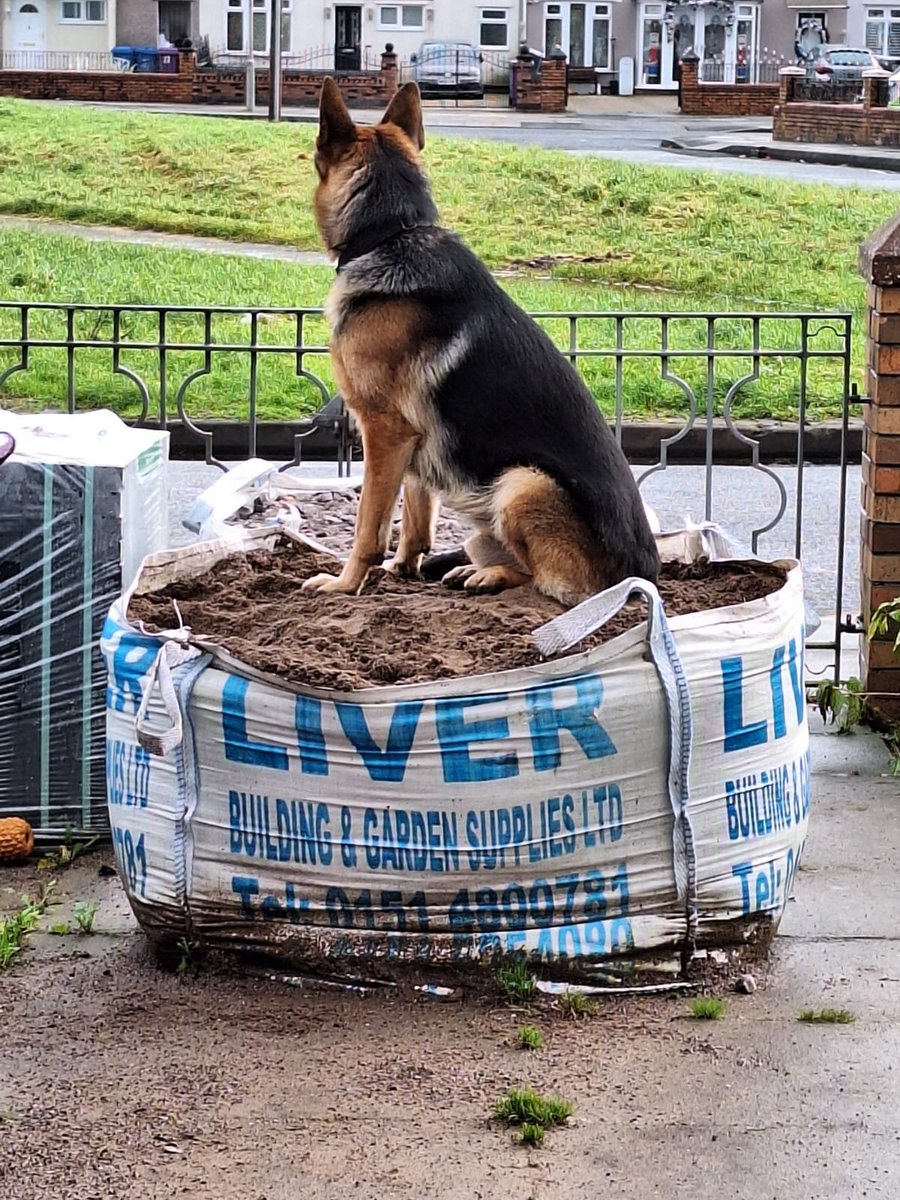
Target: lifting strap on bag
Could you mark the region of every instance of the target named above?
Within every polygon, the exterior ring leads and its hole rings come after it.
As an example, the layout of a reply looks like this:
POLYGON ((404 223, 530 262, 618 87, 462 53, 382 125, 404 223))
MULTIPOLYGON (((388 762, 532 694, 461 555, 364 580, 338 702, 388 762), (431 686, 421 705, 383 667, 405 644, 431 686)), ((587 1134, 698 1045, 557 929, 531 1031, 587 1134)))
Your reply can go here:
POLYGON ((691 953, 695 941, 698 921, 697 866, 694 838, 689 812, 689 776, 693 737, 690 695, 685 674, 674 638, 669 628, 662 601, 657 588, 649 581, 631 577, 572 608, 534 631, 533 637, 542 655, 561 654, 603 626, 636 594, 644 597, 648 604, 647 645, 662 687, 669 721, 669 756, 668 789, 674 817, 673 840, 673 868, 677 897, 684 907, 687 923, 687 949, 691 953))

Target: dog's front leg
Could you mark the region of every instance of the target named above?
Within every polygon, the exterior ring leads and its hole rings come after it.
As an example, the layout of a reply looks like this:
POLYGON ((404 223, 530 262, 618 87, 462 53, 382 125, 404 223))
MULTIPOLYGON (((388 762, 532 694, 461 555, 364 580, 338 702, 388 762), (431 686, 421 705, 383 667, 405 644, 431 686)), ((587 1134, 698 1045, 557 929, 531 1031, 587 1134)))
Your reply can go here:
POLYGON ((439 497, 413 476, 406 476, 403 488, 403 503, 400 536, 397 551, 387 569, 404 577, 419 577, 423 558, 430 550, 434 539, 439 508, 439 497))
POLYGON ((362 427, 364 459, 364 476, 352 551, 339 577, 321 573, 304 582, 303 589, 324 593, 335 592, 355 594, 360 591, 372 567, 381 565, 387 552, 392 519, 402 481, 413 455, 419 437, 409 424, 394 414, 379 414, 374 417, 368 417, 362 427))

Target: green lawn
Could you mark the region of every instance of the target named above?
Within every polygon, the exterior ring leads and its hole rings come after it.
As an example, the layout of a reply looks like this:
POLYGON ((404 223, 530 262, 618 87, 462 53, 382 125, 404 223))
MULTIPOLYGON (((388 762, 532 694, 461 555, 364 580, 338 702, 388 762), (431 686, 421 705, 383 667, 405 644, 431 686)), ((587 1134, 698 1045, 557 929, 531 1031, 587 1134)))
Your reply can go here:
MULTIPOLYGON (((502 284, 530 310, 668 311, 847 310, 856 318, 855 369, 861 369, 864 289, 856 271, 857 243, 895 208, 892 196, 854 189, 796 186, 759 179, 637 167, 597 159, 465 140, 433 138, 425 152, 441 214, 500 275, 502 284)), ((318 247, 311 214, 313 127, 69 108, 2 100, 0 104, 0 210, 64 219, 318 247)), ((331 276, 327 269, 119 245, 100 246, 62 237, 0 231, 0 298, 98 303, 203 303, 276 306, 322 304, 331 276)), ((772 357, 759 380, 742 391, 738 416, 797 416, 798 364, 772 357)), ((246 395, 246 362, 214 356, 213 374, 192 384, 187 400, 191 413, 235 416, 246 395)), ((316 389, 295 381, 293 358, 270 356, 261 366, 261 411, 266 417, 307 412, 320 400, 316 389)), ((684 398, 675 384, 661 382, 658 359, 627 364, 624 383, 628 416, 684 412, 684 398)), ((113 376, 107 350, 77 354, 76 391, 79 404, 133 405, 134 385, 113 376)), ((45 404, 65 399, 65 351, 37 351, 29 371, 11 376, 6 391, 45 404)), ((812 363, 809 380, 810 416, 836 415, 842 381, 834 363, 812 363)), ((583 367, 604 409, 612 407, 612 361, 594 358, 583 367)), ((595 322, 581 332, 584 346, 608 348, 616 343, 612 322, 595 322)), ((748 360, 735 359, 721 370, 714 389, 718 405, 730 384, 748 370, 748 360)), ((659 330, 634 325, 625 330, 625 344, 635 348, 658 346, 659 330)), ((200 359, 184 351, 170 360, 169 394, 200 359)), ((788 350, 797 340, 797 330, 772 326, 763 333, 768 348, 788 350)), ((672 333, 679 348, 703 346, 706 330, 695 322, 672 333)), ((248 329, 237 317, 217 330, 217 340, 247 341, 248 329)), ((693 386, 704 384, 702 366, 686 360, 672 364, 693 386)), ((748 344, 747 324, 735 322, 720 333, 734 347, 748 344)), ((123 360, 140 373, 151 373, 153 356, 137 350, 123 360)), ((294 333, 283 321, 265 327, 267 339, 287 343, 294 333)), ((93 315, 79 319, 79 332, 104 337, 93 315)), ((132 319, 130 333, 139 341, 154 335, 132 319)), ((305 362, 328 381, 327 359, 305 362)), ((186 341, 200 334, 186 319, 178 327, 186 341)), ((568 329, 551 322, 551 333, 565 346, 568 329)), ((0 313, 0 335, 9 337, 12 317, 0 313)), ((325 341, 322 323, 306 339, 325 341)), ((0 363, 11 363, 11 351, 1 350, 0 363)))
MULTIPOLYGON (((4 298, 14 301, 62 301, 86 304, 142 304, 301 307, 321 305, 332 278, 331 269, 156 248, 85 242, 72 237, 0 230, 0 277, 5 280, 4 298)), ((760 381, 744 387, 734 415, 797 418, 799 363, 779 353, 799 344, 799 324, 763 321, 761 344, 774 352, 764 361, 760 381)), ((502 280, 514 298, 526 308, 547 311, 655 312, 661 299, 649 292, 559 281, 514 280, 502 280)), ((191 416, 246 417, 250 357, 245 353, 213 353, 211 373, 193 382, 184 397, 191 416)), ((259 356, 259 414, 269 419, 307 414, 323 402, 320 389, 296 376, 296 356, 269 352, 259 356)), ((135 384, 113 372, 111 351, 88 346, 75 352, 75 394, 79 407, 108 405, 132 417, 138 413, 135 384)), ((622 384, 627 418, 686 413, 686 399, 676 383, 662 381, 659 358, 625 359, 622 384)), ((62 346, 32 349, 27 370, 10 375, 4 392, 18 404, 65 405, 68 351, 62 346)), ((838 362, 826 359, 808 364, 809 416, 822 418, 836 413, 841 383, 838 362)), ((303 342, 322 349, 305 357, 303 366, 332 386, 325 319, 311 315, 305 320, 303 342)), ((611 356, 582 359, 581 367, 606 413, 614 410, 615 365, 611 356)), ((140 348, 123 352, 122 363, 148 382, 155 413, 158 401, 159 353, 140 348)), ((179 384, 204 361, 198 351, 182 350, 168 353, 167 376, 170 416, 179 384)), ((608 350, 617 345, 614 317, 585 319, 578 334, 582 348, 608 350)), ((705 347, 708 329, 704 320, 684 318, 671 322, 670 347, 683 351, 705 347)), ((245 314, 217 317, 211 335, 218 345, 248 346, 251 328, 245 314)), ((73 332, 78 339, 100 344, 112 335, 110 313, 94 310, 76 315, 73 332)), ((629 318, 622 327, 622 345, 631 351, 659 345, 660 322, 629 318)), ((32 338, 63 340, 67 337, 65 313, 30 311, 29 330, 32 338)), ((169 314, 167 340, 193 344, 204 339, 203 319, 197 314, 169 314)), ((153 344, 159 337, 157 318, 142 314, 124 314, 119 334, 132 342, 153 344)), ((259 325, 258 339, 266 345, 293 346, 297 331, 294 318, 270 317, 259 325)), ((718 364, 714 393, 719 410, 728 387, 751 368, 749 358, 739 357, 718 364)), ((691 384, 704 403, 705 362, 687 357, 672 357, 671 370, 691 384)), ((718 326, 719 345, 746 348, 750 343, 750 323, 733 317, 718 326)), ((0 308, 0 338, 15 338, 19 331, 19 310, 0 308)), ((546 319, 543 323, 562 349, 568 346, 569 326, 566 320, 546 319)), ((812 341, 819 350, 835 346, 826 327, 812 341)), ((17 351, 0 349, 0 368, 15 362, 17 351)), ((674 297, 666 307, 674 311, 688 307, 685 297, 674 297)))

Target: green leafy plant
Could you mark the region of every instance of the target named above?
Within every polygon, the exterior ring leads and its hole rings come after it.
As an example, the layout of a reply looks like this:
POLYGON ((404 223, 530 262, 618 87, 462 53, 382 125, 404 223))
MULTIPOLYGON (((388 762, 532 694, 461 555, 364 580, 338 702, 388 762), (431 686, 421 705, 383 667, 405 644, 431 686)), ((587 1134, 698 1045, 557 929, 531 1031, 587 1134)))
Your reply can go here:
POLYGON ((518 1089, 512 1089, 494 1106, 494 1116, 498 1119, 506 1121, 509 1125, 534 1126, 543 1130, 566 1123, 573 1111, 573 1104, 558 1097, 545 1097, 528 1087, 518 1089))
POLYGON ((711 997, 699 997, 690 1004, 690 1016, 696 1020, 719 1020, 725 1013, 725 1004, 721 1000, 711 997))
POLYGON ((539 1147, 543 1145, 545 1134, 545 1130, 541 1125, 530 1123, 524 1123, 521 1127, 519 1134, 519 1140, 521 1144, 534 1147, 539 1147))
POLYGON ((830 1025, 841 1024, 850 1024, 855 1022, 856 1018, 851 1012, 845 1009, 824 1008, 819 1010, 810 1009, 801 1011, 798 1015, 798 1020, 804 1023, 813 1024, 826 1024, 830 1025))
POLYGON ((843 684, 824 679, 818 686, 815 695, 816 704, 823 720, 837 726, 839 733, 849 733, 863 721, 866 711, 866 704, 861 682, 857 677, 852 677, 843 684))
POLYGON ((55 881, 51 880, 39 890, 39 896, 33 900, 23 894, 19 911, 5 917, 0 925, 0 970, 6 970, 21 951, 25 936, 36 927, 43 913, 51 902, 51 896, 55 886, 55 881))
POLYGON ((518 958, 498 968, 496 975, 498 984, 510 1002, 523 1002, 531 999, 535 991, 536 979, 527 962, 524 958, 518 958))
POLYGON ((523 1027, 518 1031, 517 1038, 518 1043, 521 1048, 531 1050, 538 1050, 543 1048, 544 1044, 543 1036, 537 1027, 528 1025, 523 1027))
POLYGON ((571 992, 563 995, 560 999, 560 1009, 566 1016, 576 1019, 593 1015, 597 1010, 597 1003, 581 993, 571 992))
POLYGON ((53 935, 62 936, 69 934, 71 931, 69 924, 66 922, 62 922, 50 926, 48 932, 53 935))
POLYGON ((183 936, 176 944, 181 956, 176 966, 176 973, 180 976, 186 975, 189 969, 193 967, 195 973, 199 970, 201 945, 199 941, 183 936))
POLYGON ((45 854, 38 863, 39 869, 46 870, 61 870, 70 866, 81 856, 89 851, 99 840, 99 834, 85 842, 75 842, 72 826, 67 824, 62 844, 45 854))
POLYGON ((91 901, 80 901, 75 903, 73 907, 73 913, 79 932, 86 935, 91 933, 95 917, 99 908, 99 901, 93 900, 91 901))

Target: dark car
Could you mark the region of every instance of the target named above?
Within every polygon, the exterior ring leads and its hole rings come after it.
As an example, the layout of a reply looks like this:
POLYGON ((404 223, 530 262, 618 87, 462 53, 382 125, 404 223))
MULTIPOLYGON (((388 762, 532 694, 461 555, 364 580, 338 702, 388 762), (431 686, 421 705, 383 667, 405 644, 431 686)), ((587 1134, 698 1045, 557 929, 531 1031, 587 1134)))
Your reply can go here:
POLYGON ((864 71, 880 68, 880 64, 873 52, 865 48, 825 44, 820 46, 817 54, 806 62, 808 75, 816 82, 839 84, 861 84, 864 71))
POLYGON ((424 42, 417 53, 411 56, 413 75, 423 97, 461 97, 482 99, 484 95, 481 67, 482 59, 471 44, 460 42, 424 42))

